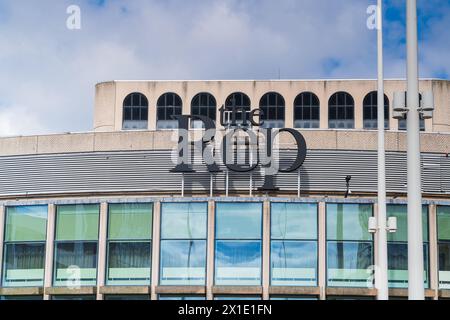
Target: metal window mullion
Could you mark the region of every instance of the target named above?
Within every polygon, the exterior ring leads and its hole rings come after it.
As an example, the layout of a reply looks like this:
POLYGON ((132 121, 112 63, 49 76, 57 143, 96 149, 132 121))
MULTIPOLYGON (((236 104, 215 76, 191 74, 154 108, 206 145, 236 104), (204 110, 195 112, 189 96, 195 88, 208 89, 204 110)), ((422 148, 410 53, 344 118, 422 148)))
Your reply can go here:
POLYGON ((56 205, 50 203, 48 206, 47 222, 46 243, 45 255, 44 278, 44 300, 50 300, 50 296, 45 292, 47 288, 52 287, 53 282, 54 256, 55 246, 56 222, 55 224, 56 218, 56 205))
POLYGON ((153 227, 151 244, 152 248, 151 269, 151 300, 157 300, 158 298, 156 291, 156 288, 159 283, 159 271, 160 249, 160 244, 161 212, 161 203, 162 202, 158 201, 154 203, 153 212, 153 227))
MULTIPOLYGON (((429 266, 428 270, 430 279, 429 280, 430 285, 430 289, 434 290, 435 294, 434 299, 438 301, 439 295, 439 245, 437 227, 437 204, 430 204, 428 208, 428 217, 429 221, 428 226, 429 228, 428 233, 428 251, 429 266)), ((425 240, 424 243, 427 243, 425 240)))
POLYGON ((215 207, 216 203, 212 200, 208 201, 207 224, 207 240, 206 273, 206 300, 213 300, 213 288, 214 282, 215 244, 215 207))
POLYGON ((3 204, 0 207, 0 277, 1 275, 0 282, 0 286, 2 283, 3 276, 4 270, 3 258, 4 242, 6 224, 6 208, 3 204))
POLYGON ((100 288, 105 286, 106 267, 107 245, 107 235, 108 211, 108 204, 104 202, 100 204, 99 221, 99 231, 97 249, 97 289, 96 294, 97 300, 103 300, 103 294, 100 293, 100 288))

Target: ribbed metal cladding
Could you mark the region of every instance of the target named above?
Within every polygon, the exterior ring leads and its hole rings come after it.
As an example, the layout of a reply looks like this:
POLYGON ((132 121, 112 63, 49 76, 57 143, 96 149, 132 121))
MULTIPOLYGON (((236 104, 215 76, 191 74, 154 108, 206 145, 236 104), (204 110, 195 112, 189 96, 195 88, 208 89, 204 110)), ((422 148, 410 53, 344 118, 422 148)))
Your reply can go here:
MULTIPOLYGON (((66 154, 0 157, 0 196, 33 195, 56 193, 104 192, 121 192, 144 191, 181 193, 181 174, 170 173, 169 170, 173 168, 170 151, 156 151, 134 152, 122 152, 66 154)), ((345 176, 351 176, 351 190, 359 192, 376 192, 377 184, 377 153, 368 151, 333 151, 309 150, 306 160, 301 170, 301 190, 306 191, 346 191, 345 176)), ((423 191, 432 194, 450 194, 450 159, 444 155, 434 154, 422 154, 422 168, 423 191)), ((406 153, 388 152, 387 157, 387 192, 406 193, 406 153)), ((195 191, 209 191, 211 177, 203 164, 193 166, 197 173, 185 174, 185 189, 195 191)), ((241 173, 229 172, 229 187, 231 191, 247 192, 249 188, 250 173, 241 173)), ((276 185, 280 190, 291 191, 297 190, 299 176, 295 173, 280 173, 275 177, 276 185)), ((224 191, 226 182, 226 168, 221 165, 223 171, 213 176, 214 189, 224 191)), ((259 166, 252 174, 255 189, 263 185, 263 170, 259 166)), ((282 165, 287 165, 295 156, 295 151, 281 151, 280 156, 282 165)))

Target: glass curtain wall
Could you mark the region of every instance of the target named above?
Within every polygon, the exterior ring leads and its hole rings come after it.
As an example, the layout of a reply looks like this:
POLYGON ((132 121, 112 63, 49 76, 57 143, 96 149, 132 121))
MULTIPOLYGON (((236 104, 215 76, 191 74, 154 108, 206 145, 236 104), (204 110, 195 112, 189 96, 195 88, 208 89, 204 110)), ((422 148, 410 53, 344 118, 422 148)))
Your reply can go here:
POLYGON ((215 285, 261 285, 262 229, 262 203, 216 203, 216 230, 215 253, 215 285))
POLYGON ((317 286, 318 247, 317 240, 318 236, 317 213, 318 208, 317 204, 295 203, 271 203, 271 285, 290 286, 317 286))
POLYGON ((97 256, 98 244, 99 222, 99 205, 95 204, 81 205, 65 205, 57 206, 56 219, 55 250, 54 262, 53 283, 56 286, 76 287, 81 286, 92 286, 96 285, 97 279, 97 256))
POLYGON ((438 246, 439 250, 438 254, 439 260, 439 287, 442 289, 450 289, 450 206, 437 206, 437 214, 438 246))
POLYGON ((46 233, 47 223, 47 214, 48 210, 47 206, 18 206, 16 207, 6 207, 5 231, 4 244, 4 259, 2 283, 2 287, 24 287, 43 286, 45 259, 46 233))
MULTIPOLYGON (((388 233, 388 274, 389 286, 392 288, 408 288, 408 271, 407 222, 407 205, 387 205, 387 217, 397 217, 397 232, 393 233, 388 233)), ((422 213, 424 252, 424 277, 425 287, 429 288, 428 256, 428 206, 423 206, 422 213)))
POLYGON ((151 247, 152 231, 153 205, 150 203, 130 203, 126 204, 109 204, 108 227, 107 272, 106 285, 149 285, 151 277, 151 247))
POLYGON ((206 262, 207 230, 207 203, 161 203, 161 236, 160 269, 160 285, 206 285, 206 262))
POLYGON ((371 268, 373 265, 373 237, 368 231, 368 221, 373 213, 373 208, 371 204, 337 204, 327 204, 327 282, 330 287, 336 286, 341 287, 373 287, 372 274, 371 268))

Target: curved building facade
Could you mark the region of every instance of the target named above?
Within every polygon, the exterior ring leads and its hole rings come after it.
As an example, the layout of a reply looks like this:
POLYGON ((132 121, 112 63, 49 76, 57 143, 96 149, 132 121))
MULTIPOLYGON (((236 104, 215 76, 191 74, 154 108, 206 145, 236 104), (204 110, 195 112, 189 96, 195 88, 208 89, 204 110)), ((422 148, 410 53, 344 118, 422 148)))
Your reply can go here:
MULTIPOLYGON (((378 241, 368 230, 368 217, 377 216, 377 110, 376 81, 370 80, 274 81, 114 81, 96 85, 93 132, 0 138, 0 246, 1 272, 0 295, 2 299, 314 299, 374 299, 377 293, 372 279, 378 241), (263 165, 244 171, 231 170, 219 159, 216 170, 210 170, 203 159, 195 157, 190 172, 175 171, 174 154, 179 142, 179 116, 192 115, 188 135, 193 138, 203 134, 201 119, 209 119, 215 124, 217 136, 226 134, 231 125, 242 128, 245 114, 253 114, 262 127, 254 126, 254 130, 291 128, 300 133, 306 142, 306 157, 299 170, 274 174, 272 190, 265 189, 267 172, 263 165), (230 112, 233 108, 245 111, 234 118, 230 112)), ((420 80, 420 91, 434 91, 436 108, 432 119, 421 120, 423 223, 426 297, 430 299, 450 299, 450 80, 420 80)), ((393 91, 405 91, 406 83, 401 80, 387 80, 385 85, 387 186, 388 216, 397 217, 398 231, 388 235, 390 297, 406 298, 408 285, 406 211, 406 121, 392 118, 393 91)), ((278 134, 276 154, 281 163, 289 164, 296 158, 297 145, 290 135, 278 134)), ((235 145, 236 156, 248 157, 235 145)))

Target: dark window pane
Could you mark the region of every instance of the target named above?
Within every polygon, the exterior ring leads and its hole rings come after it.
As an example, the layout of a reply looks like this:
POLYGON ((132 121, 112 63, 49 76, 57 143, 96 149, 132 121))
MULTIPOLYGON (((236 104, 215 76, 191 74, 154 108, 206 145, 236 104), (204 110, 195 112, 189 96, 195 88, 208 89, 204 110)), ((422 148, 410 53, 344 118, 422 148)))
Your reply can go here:
POLYGON ((328 242, 327 256, 328 268, 328 286, 349 287, 372 287, 371 274, 368 270, 373 264, 373 254, 372 243, 360 242, 328 242))
POLYGON ((96 285, 97 267, 97 242, 64 242, 55 244, 55 260, 54 283, 57 286, 95 285, 96 285))
POLYGON ((17 243, 5 244, 3 280, 3 286, 8 287, 31 286, 43 286, 45 256, 45 243, 17 243))
POLYGON ((151 250, 151 242, 110 242, 108 246, 108 272, 107 283, 110 285, 150 285, 151 250))

